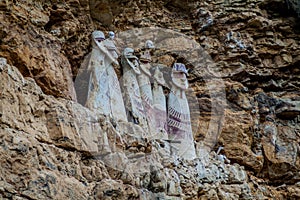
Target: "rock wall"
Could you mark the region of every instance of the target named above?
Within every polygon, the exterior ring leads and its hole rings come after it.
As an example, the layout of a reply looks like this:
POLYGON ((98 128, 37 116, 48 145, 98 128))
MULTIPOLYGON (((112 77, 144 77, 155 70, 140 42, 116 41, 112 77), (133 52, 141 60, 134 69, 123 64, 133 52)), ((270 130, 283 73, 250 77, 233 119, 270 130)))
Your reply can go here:
MULTIPOLYGON (((284 1, 277 0, 219 1, 116 1, 112 3, 106 0, 30 1, 16 1, 0 1, 0 25, 0 56, 6 58, 8 65, 3 58, 0 65, 1 94, 0 115, 1 153, 0 194, 3 199, 150 199, 156 198, 175 199, 261 199, 265 198, 286 199, 298 199, 300 194, 299 177, 299 140, 300 101, 299 92, 299 24, 295 14, 285 6, 284 1), (202 154, 200 159, 190 162, 182 160, 175 162, 165 159, 168 152, 167 145, 159 142, 144 140, 140 128, 124 122, 119 130, 111 120, 95 114, 75 102, 76 98, 73 83, 84 57, 90 50, 90 33, 95 29, 120 31, 149 26, 156 26, 180 32, 195 39, 211 57, 213 62, 213 77, 223 80, 226 98, 220 100, 219 105, 226 105, 225 110, 216 112, 216 116, 211 115, 213 107, 209 90, 209 83, 204 81, 202 68, 198 70, 188 65, 191 69, 190 83, 198 99, 200 107, 199 129, 193 133, 199 145, 208 138, 211 150, 217 150, 220 145, 225 148, 220 152, 230 160, 231 164, 220 161, 213 151, 204 159, 202 154), (218 120, 221 114, 225 118, 219 128, 221 134, 216 138, 210 138, 209 121, 218 120), (149 159, 154 163, 150 166, 146 165, 143 172, 134 173, 142 163, 149 163, 149 159), (121 171, 115 164, 123 167, 127 165, 132 169, 121 171)), ((169 54, 156 58, 161 61, 172 62, 179 55, 169 54)), ((202 62, 204 69, 212 63, 202 62)))
POLYGON ((217 196, 217 192, 225 198, 229 195, 233 198, 239 195, 252 196, 246 172, 239 164, 230 165, 218 160, 216 154, 207 155, 206 159, 198 159, 190 161, 171 159, 166 142, 153 140, 149 141, 142 137, 141 128, 130 123, 121 123, 116 126, 119 130, 106 118, 95 114, 73 101, 62 99, 56 99, 43 93, 41 89, 32 78, 24 78, 16 67, 9 66, 2 57, 0 68, 0 77, 3 82, 1 89, 1 154, 1 199, 8 199, 110 199, 142 199, 165 198, 177 199, 203 197, 217 196), (239 189, 244 187, 245 193, 239 189), (211 185, 218 184, 220 188, 211 185), (207 195, 206 191, 211 191, 207 195))

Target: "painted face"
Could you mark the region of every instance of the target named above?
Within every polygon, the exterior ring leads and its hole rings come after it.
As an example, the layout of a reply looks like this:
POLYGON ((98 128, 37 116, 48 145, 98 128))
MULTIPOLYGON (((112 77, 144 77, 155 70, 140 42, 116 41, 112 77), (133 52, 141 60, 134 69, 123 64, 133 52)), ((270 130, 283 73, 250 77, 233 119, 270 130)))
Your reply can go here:
POLYGON ((134 50, 131 48, 125 48, 123 52, 124 57, 129 58, 129 57, 133 57, 134 50))
POLYGON ((139 68, 139 64, 137 59, 133 58, 129 58, 130 63, 129 63, 131 67, 136 74, 141 74, 141 72, 139 68))
POLYGON ((106 39, 102 38, 95 38, 96 41, 100 43, 101 42, 106 39))
POLYGON ((146 52, 143 52, 140 58, 140 61, 146 63, 147 63, 151 62, 152 58, 151 59, 151 55, 149 51, 144 51, 146 52))
POLYGON ((188 81, 185 73, 181 71, 172 71, 171 78, 172 76, 172 80, 175 85, 176 86, 181 89, 184 90, 188 89, 188 81))
POLYGON ((104 33, 101 31, 94 31, 92 34, 93 37, 96 42, 102 42, 105 38, 104 33))
POLYGON ((159 69, 158 67, 155 69, 154 76, 153 75, 154 79, 159 83, 157 84, 163 85, 167 84, 165 82, 165 78, 164 80, 163 74, 159 69))
POLYGON ((151 76, 151 72, 149 71, 151 67, 150 63, 151 61, 151 56, 149 52, 150 51, 145 51, 141 56, 139 62, 140 60, 140 67, 143 73, 144 72, 146 75, 151 76))
POLYGON ((132 69, 133 69, 136 74, 140 74, 142 72, 140 72, 138 59, 134 54, 133 56, 134 50, 131 48, 125 48, 123 53, 125 58, 127 59, 128 63, 132 69))

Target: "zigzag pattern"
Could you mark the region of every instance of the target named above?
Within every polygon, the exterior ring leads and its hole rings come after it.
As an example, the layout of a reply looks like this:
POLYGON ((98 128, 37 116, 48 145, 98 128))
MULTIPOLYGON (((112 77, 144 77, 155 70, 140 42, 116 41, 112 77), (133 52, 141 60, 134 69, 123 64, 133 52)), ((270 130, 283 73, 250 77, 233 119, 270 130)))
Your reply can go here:
POLYGON ((189 114, 185 114, 178 111, 172 107, 169 106, 168 109, 168 115, 172 116, 171 117, 171 118, 175 118, 179 120, 179 121, 186 122, 190 121, 190 117, 189 114))

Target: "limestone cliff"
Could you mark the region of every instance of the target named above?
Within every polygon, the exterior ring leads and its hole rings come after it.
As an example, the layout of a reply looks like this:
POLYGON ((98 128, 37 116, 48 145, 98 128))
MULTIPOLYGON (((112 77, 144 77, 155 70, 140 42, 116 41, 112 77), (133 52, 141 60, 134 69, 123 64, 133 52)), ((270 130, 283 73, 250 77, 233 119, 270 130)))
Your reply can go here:
MULTIPOLYGON (((300 147, 300 108, 299 79, 300 49, 299 20, 294 12, 288 9, 284 0, 264 0, 184 1, 147 1, 118 0, 111 2, 107 0, 26 1, 16 0, 12 1, 4 0, 0 2, 0 102, 0 124, 1 152, 0 195, 2 199, 195 199, 300 199, 300 147), (132 28, 159 27, 177 32, 191 38, 210 56, 210 61, 191 55, 194 62, 187 61, 176 51, 156 51, 156 61, 171 63, 176 59, 180 59, 191 69, 189 79, 200 108, 200 116, 193 119, 194 125, 199 120, 199 126, 194 126, 194 137, 198 145, 205 144, 210 153, 198 152, 200 158, 190 162, 180 159, 175 162, 168 159, 168 150, 164 142, 144 139, 142 130, 137 126, 130 123, 123 123, 117 129, 113 120, 97 115, 76 102, 74 82, 83 59, 90 51, 90 33, 96 29, 106 31, 113 30, 119 34, 132 28), (212 84, 209 80, 221 80, 222 84, 211 93, 212 84), (222 95, 220 90, 224 90, 224 98, 219 98, 213 103, 213 97, 222 95), (225 155, 231 162, 225 164, 219 156, 225 155), (215 153, 219 146, 225 147, 219 155, 215 153), (193 63, 198 61, 201 68, 196 68, 193 63), (212 121, 219 126, 209 127, 212 121)), ((174 44, 170 40, 166 48, 174 44)))

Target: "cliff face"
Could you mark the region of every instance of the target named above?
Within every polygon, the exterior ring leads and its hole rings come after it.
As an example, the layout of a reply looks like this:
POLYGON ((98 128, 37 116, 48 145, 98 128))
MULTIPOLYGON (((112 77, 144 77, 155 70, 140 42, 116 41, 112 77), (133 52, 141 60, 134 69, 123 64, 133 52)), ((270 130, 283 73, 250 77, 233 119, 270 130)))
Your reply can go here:
MULTIPOLYGON (((2 199, 60 199, 64 198, 77 199, 124 199, 179 198, 252 199, 272 198, 281 199, 298 199, 300 194, 299 181, 300 162, 299 158, 300 126, 299 66, 300 62, 299 31, 296 15, 286 7, 284 1, 274 0, 262 1, 258 0, 206 2, 186 1, 114 1, 78 0, 58 1, 1 1, 0 6, 1 35, 0 56, 6 58, 1 60, 0 68, 1 92, 0 116, 2 173, 0 173, 1 193, 2 199), (113 122, 95 114, 75 102, 76 96, 73 83, 84 57, 90 50, 90 35, 93 30, 113 30, 120 33, 135 28, 140 28, 154 26, 179 32, 197 42, 210 57, 209 61, 196 57, 194 61, 199 61, 200 69, 187 61, 175 51, 156 52, 156 60, 170 64, 175 59, 181 59, 191 68, 189 80, 200 107, 200 117, 192 120, 195 124, 199 120, 199 125, 194 132, 194 137, 198 144, 204 144, 210 150, 215 150, 220 146, 224 147, 223 153, 232 162, 228 165, 218 160, 214 152, 200 155, 202 159, 191 162, 182 161, 175 163, 164 159, 168 151, 163 144, 143 139, 140 128, 125 122, 120 130, 115 130, 113 122), (224 98, 217 98, 217 103, 213 104, 212 88, 216 96, 223 95, 219 91, 224 90, 224 98), (211 80, 221 81, 220 87, 213 88, 211 80), (212 129, 208 126, 213 121, 221 123, 212 129), (105 145, 97 145, 104 144, 115 149, 106 150, 105 145), (153 164, 141 167, 143 163, 149 163, 153 164), (137 152, 141 157, 135 158, 137 152), (114 166, 115 161, 120 167, 114 166), (145 170, 137 172, 141 168, 145 170)), ((165 44, 166 49, 175 43, 170 42, 165 44)))

